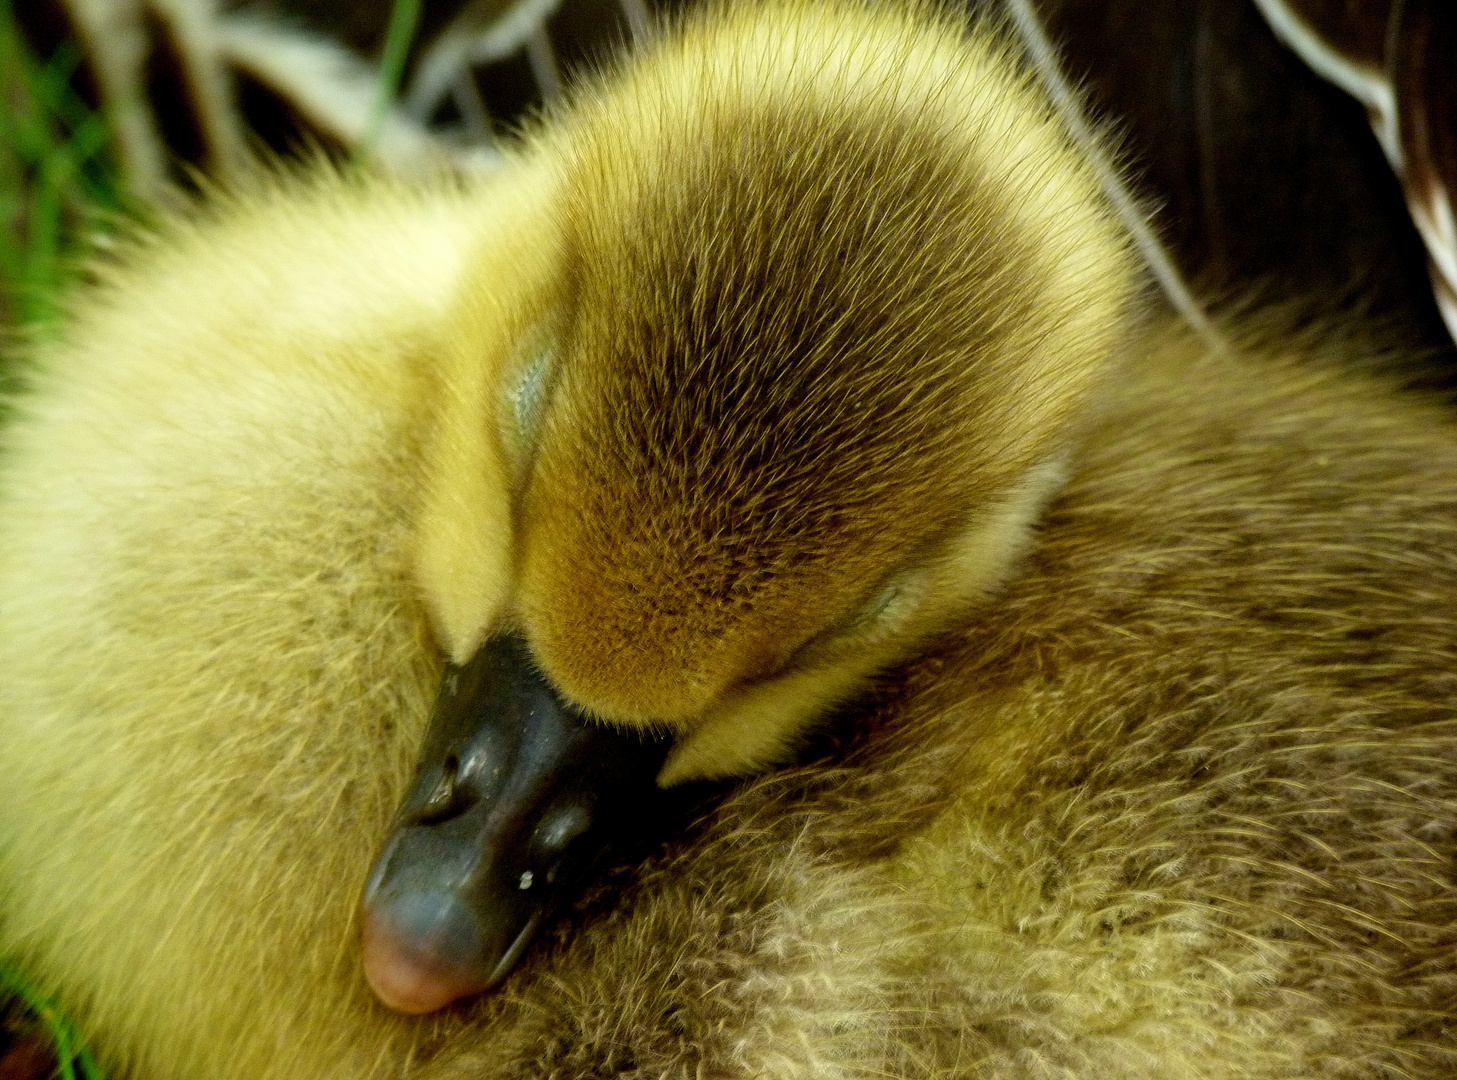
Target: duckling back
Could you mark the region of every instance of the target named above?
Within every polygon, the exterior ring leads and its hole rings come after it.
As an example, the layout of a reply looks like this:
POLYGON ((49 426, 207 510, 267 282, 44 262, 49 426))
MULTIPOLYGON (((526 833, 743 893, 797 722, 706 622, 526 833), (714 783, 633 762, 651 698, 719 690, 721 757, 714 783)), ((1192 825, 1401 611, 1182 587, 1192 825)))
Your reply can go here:
POLYGON ((409 576, 412 507, 418 502, 421 429, 430 411, 433 353, 445 299, 480 226, 480 214, 449 184, 426 194, 319 178, 237 200, 138 248, 84 301, 60 342, 41 346, 6 436, 0 568, 4 794, 0 801, 0 948, 64 1003, 118 1076, 369 1076, 383 1054, 403 1055, 414 1036, 372 1005, 357 972, 354 908, 365 872, 408 779, 439 668, 409 576))

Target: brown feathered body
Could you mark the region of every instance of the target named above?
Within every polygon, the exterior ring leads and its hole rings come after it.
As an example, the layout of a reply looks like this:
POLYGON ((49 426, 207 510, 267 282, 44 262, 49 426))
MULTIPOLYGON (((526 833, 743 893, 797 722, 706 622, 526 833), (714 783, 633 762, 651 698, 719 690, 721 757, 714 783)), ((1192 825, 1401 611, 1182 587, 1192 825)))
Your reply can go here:
POLYGON ((875 701, 848 710, 840 725, 855 734, 821 761, 766 778, 737 793, 696 838, 645 875, 615 918, 587 928, 542 965, 557 980, 505 1014, 526 1025, 505 1075, 793 1075, 1035 1077, 1449 1076, 1454 1062, 1454 723, 1451 688, 1454 501, 1445 480, 1454 463, 1447 419, 1376 387, 1269 354, 1213 359, 1179 336, 1140 338, 1111 405, 1094 424, 1019 576, 977 619, 886 680, 875 701))
POLYGON ((1131 261, 1092 176, 1035 92, 985 33, 965 35, 926 10, 806 2, 711 11, 550 121, 490 180, 413 187, 315 177, 232 200, 139 246, 79 303, 62 341, 41 348, 7 439, 0 523, 0 945, 70 1010, 120 1077, 660 1077, 1191 1078, 1448 1076, 1457 1065, 1457 708, 1457 427, 1446 410, 1325 361, 1350 345, 1253 331, 1218 356, 1174 330, 1128 325, 1131 261), (609 721, 677 732, 665 779, 742 774, 797 755, 800 763, 748 781, 651 861, 585 899, 496 996, 424 1018, 397 1017, 372 1000, 359 973, 356 900, 416 755, 443 653, 459 660, 502 629, 524 634, 553 684, 609 721))

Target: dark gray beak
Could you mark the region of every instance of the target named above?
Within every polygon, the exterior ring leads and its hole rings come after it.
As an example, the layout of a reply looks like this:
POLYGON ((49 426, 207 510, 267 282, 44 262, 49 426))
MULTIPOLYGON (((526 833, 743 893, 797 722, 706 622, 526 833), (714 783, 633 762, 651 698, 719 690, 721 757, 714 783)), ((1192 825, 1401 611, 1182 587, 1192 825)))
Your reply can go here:
POLYGON ((654 782, 669 745, 590 723, 566 705, 536 670, 522 640, 506 636, 486 645, 466 666, 448 668, 427 736, 417 777, 368 882, 363 899, 365 971, 372 987, 385 1003, 404 1012, 424 1013, 495 986, 507 975, 545 920, 573 897, 605 855, 656 818, 667 801, 654 782))

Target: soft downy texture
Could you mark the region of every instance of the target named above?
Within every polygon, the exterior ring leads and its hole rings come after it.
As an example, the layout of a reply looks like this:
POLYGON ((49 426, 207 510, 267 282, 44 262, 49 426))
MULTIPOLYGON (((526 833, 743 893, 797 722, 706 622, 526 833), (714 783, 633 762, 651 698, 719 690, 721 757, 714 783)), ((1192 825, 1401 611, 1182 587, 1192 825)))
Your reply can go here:
POLYGON ((638 878, 612 917, 566 929, 534 980, 509 991, 475 1040, 487 1045, 440 1076, 652 1076, 1181 1077, 1446 1075, 1454 1055, 1446 1023, 1452 993, 1454 720, 1450 703, 1452 498, 1443 481, 1457 451, 1445 413, 1317 365, 1330 340, 1295 343, 1274 324, 1245 334, 1236 355, 1209 358, 1180 330, 1141 336, 1022 572, 988 611, 885 681, 878 699, 844 713, 825 759, 754 782, 733 796, 699 833, 638 878))
MULTIPOLYGON (((531 444, 503 401, 541 353, 543 314, 565 311, 553 261, 563 234, 612 263, 604 242, 670 222, 626 198, 601 222, 559 209, 587 190, 637 194, 586 149, 651 114, 618 84, 549 123, 492 179, 410 185, 313 177, 230 199, 131 252, 77 308, 63 340, 41 351, 7 443, 0 511, 0 945, 77 1016, 105 1063, 122 1077, 1063 1077, 1444 1077, 1453 1069, 1453 624, 1455 431, 1446 411, 1322 362, 1356 350, 1342 338, 1234 327, 1230 355, 1208 356, 1180 330, 1122 322, 1132 272, 1086 172, 997 46, 947 29, 920 10, 823 3, 738 9, 817 28, 796 57, 920 43, 959 75, 892 85, 885 108, 955 104, 956 77, 988 79, 984 105, 1039 133, 1026 172, 1084 210, 1085 232, 992 184, 986 219, 944 227, 996 248, 1051 232, 1080 286, 1070 315, 1050 287, 999 293, 1033 341, 1085 323, 1052 359, 1051 435, 1000 398, 1019 447, 1056 446, 1066 481, 1022 517, 992 585, 954 596, 905 651, 869 653, 889 666, 848 699, 792 715, 801 763, 747 783, 644 866, 623 869, 565 919, 498 995, 426 1018, 398 1018, 371 1000, 358 970, 356 897, 407 781, 444 651, 519 615, 507 596, 540 548, 511 530, 531 444), (465 610, 446 613, 423 551, 478 569, 465 610), (421 523, 469 524, 487 528, 430 550, 421 523), (458 452, 491 456, 491 474, 442 471, 458 452), (509 490, 482 504, 482 475, 509 490)), ((701 53, 668 43, 630 85, 643 94, 736 64, 749 16, 708 15, 695 31, 701 53)), ((565 350, 541 439, 599 406, 603 372, 565 350)), ((657 93, 679 140, 623 142, 624 150, 695 162, 694 97, 657 93)), ((791 80, 825 68, 749 53, 848 132, 859 115, 791 80)), ((945 251, 914 231, 869 236, 934 282, 923 260, 945 251)), ((886 127, 817 147, 839 181, 886 127)), ((929 475, 917 490, 926 499, 976 497, 976 478, 929 475)), ((870 425, 844 449, 872 461, 907 432, 870 425)), ((662 278, 625 282, 656 302, 681 266, 647 261, 662 278)), ((930 324, 969 295, 947 288, 921 295, 930 324)), ((725 244, 706 273, 752 290, 725 244)), ((683 185, 678 196, 710 206, 713 189, 683 185)), ((1000 138, 977 152, 1007 156, 1019 144, 1000 138)))

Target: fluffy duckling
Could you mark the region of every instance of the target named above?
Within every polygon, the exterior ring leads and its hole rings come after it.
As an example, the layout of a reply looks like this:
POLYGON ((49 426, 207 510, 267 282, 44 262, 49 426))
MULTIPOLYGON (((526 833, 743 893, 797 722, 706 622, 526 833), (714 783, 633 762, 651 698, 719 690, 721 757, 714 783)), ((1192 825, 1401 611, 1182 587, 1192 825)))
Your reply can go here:
MULTIPOLYGON (((372 984, 391 1005, 422 1012, 498 982, 542 915, 516 884, 551 881, 561 841, 530 857, 491 858, 484 889, 475 873, 420 874, 448 828, 465 854, 534 845, 533 833, 575 841, 579 806, 532 808, 544 789, 580 786, 538 753, 511 758, 548 767, 523 779, 495 744, 516 692, 486 644, 510 634, 569 707, 602 727, 670 734, 675 742, 660 783, 744 775, 786 760, 812 723, 1002 584, 1026 545, 1029 527, 1060 479, 1071 423, 1108 357, 1132 274, 1122 235, 1103 206, 1094 173, 1071 149, 1039 98, 986 41, 946 47, 930 32, 856 42, 820 71, 808 70, 823 38, 845 33, 840 12, 794 9, 767 20, 758 12, 683 35, 601 97, 583 101, 541 140, 555 171, 538 180, 539 211, 522 226, 549 257, 504 282, 495 252, 467 271, 446 360, 456 392, 446 397, 419 522, 418 575, 439 637, 456 665, 478 655, 496 672, 488 681, 452 674, 497 696, 448 708, 494 719, 481 752, 433 739, 436 749, 367 895, 366 962, 372 984), (463 797, 460 761, 485 763, 470 772, 531 795, 502 810, 490 790, 463 797), (980 140, 1019 151, 968 167, 980 140), (491 488, 514 491, 512 527, 502 522, 491 488), (503 385, 483 425, 480 386, 503 385), (479 825, 461 824, 450 805, 475 812, 479 825), (526 820, 501 833, 489 821, 526 820)), ((621 784, 592 803, 610 806, 625 797, 621 784)))
MULTIPOLYGON (((1219 1077, 1446 1075, 1453 1065, 1454 915, 1453 519, 1457 432, 1447 414, 1377 383, 1302 362, 1318 343, 1212 354, 1176 332, 1123 331, 1133 262, 1082 158, 998 44, 922 9, 823 2, 733 6, 697 16, 600 89, 580 95, 489 181, 421 188, 315 180, 236 200, 141 247, 80 305, 63 341, 45 349, 9 433, 0 514, 0 770, 0 944, 60 997, 119 1075, 135 1077, 588 1076, 1219 1077), (495 995, 420 1019, 375 1003, 360 973, 356 895, 407 791, 445 659, 482 684, 522 687, 526 663, 486 679, 506 640, 528 651, 542 694, 595 722, 671 735, 664 784, 803 761, 746 785, 612 893, 592 894, 495 995)), ((442 716, 461 710, 460 684, 441 693, 442 716)))

